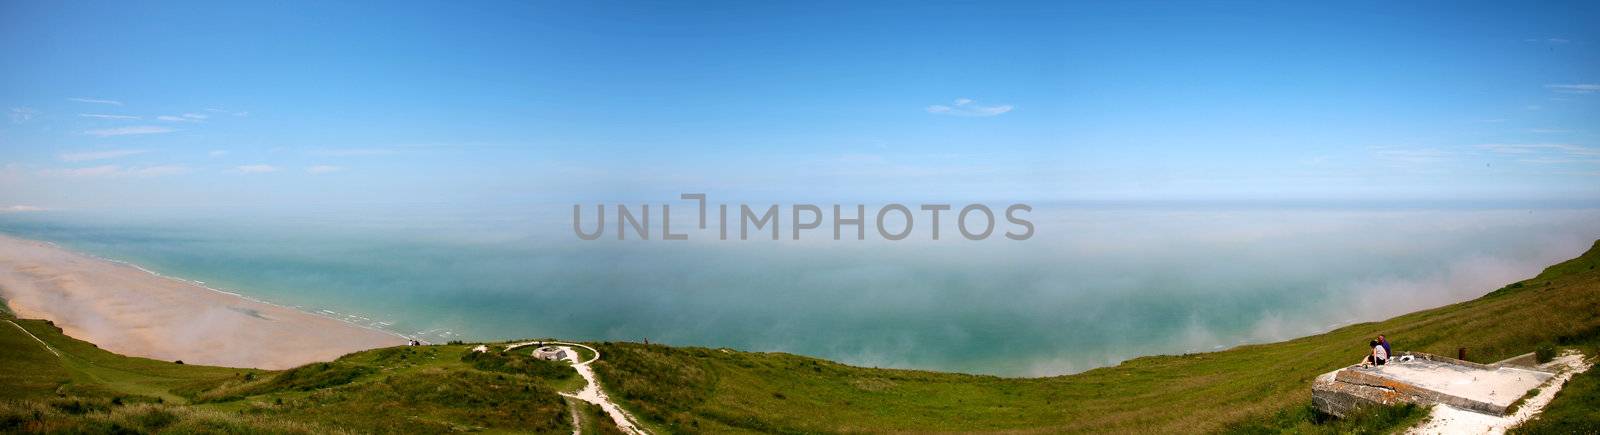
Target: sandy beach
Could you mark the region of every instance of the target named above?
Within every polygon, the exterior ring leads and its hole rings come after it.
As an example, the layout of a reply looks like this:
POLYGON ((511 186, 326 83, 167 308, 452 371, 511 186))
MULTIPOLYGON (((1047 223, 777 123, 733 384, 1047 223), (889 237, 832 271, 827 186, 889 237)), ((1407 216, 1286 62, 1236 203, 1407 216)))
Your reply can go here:
POLYGON ((66 250, 47 243, 0 235, 0 295, 19 317, 50 319, 68 334, 117 353, 194 364, 281 369, 312 362, 330 360, 353 351, 404 344, 407 340, 395 335, 304 312, 212 290, 195 283, 154 275, 136 267, 66 250))

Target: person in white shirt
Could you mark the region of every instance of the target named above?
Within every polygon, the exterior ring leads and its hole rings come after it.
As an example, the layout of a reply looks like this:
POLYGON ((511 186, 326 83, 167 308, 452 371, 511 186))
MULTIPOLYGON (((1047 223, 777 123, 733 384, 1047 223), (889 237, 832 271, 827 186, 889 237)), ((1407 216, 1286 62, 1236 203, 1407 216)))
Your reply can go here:
POLYGON ((1384 365, 1389 357, 1387 349, 1380 343, 1376 340, 1369 341, 1371 352, 1366 356, 1361 364, 1364 367, 1370 367, 1380 365, 1384 365))

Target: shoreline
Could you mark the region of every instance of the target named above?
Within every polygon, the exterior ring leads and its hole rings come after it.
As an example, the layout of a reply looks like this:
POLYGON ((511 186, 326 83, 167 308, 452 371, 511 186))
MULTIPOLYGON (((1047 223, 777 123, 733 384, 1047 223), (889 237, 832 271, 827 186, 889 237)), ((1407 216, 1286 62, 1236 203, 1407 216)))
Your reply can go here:
POLYGON ((312 362, 328 361, 350 352, 404 344, 411 338, 401 333, 206 286, 203 282, 167 276, 126 261, 110 259, 64 247, 56 243, 0 234, 0 295, 19 317, 48 319, 72 336, 120 354, 196 364, 269 369, 284 369, 312 362))
MULTIPOLYGON (((406 340, 417 340, 424 344, 432 344, 420 338, 409 336, 397 331, 387 330, 376 326, 360 324, 340 317, 336 317, 339 313, 324 309, 311 310, 303 307, 286 305, 261 299, 240 293, 212 287, 201 281, 166 275, 143 267, 133 262, 108 258, 61 245, 52 241, 22 238, 0 233, 0 238, 7 237, 18 240, 47 244, 54 248, 80 255, 133 268, 157 278, 166 279, 200 287, 206 290, 256 303, 297 311, 306 314, 320 317, 357 327, 391 335, 406 340)), ((0 295, 5 292, 0 288, 0 295)), ((391 324, 393 322, 378 322, 391 324)))

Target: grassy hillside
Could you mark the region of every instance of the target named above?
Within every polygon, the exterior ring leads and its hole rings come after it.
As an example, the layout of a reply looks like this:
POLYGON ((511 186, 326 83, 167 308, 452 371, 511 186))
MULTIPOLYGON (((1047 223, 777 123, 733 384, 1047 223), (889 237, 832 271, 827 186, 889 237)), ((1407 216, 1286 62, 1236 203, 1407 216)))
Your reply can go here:
POLYGON ((1022 379, 918 371, 859 368, 795 355, 606 342, 598 347, 606 357, 595 364, 605 387, 652 424, 675 431, 748 431, 794 433, 862 431, 980 431, 1049 432, 1074 431, 1171 432, 1276 430, 1307 421, 1286 417, 1305 413, 1313 377, 1355 362, 1366 352, 1365 341, 1381 332, 1389 336, 1397 351, 1411 350, 1453 356, 1457 347, 1468 347, 1471 361, 1489 362, 1532 351, 1542 343, 1592 348, 1600 323, 1600 245, 1583 256, 1548 268, 1544 273, 1474 300, 1406 315, 1380 322, 1356 324, 1323 334, 1279 343, 1244 346, 1220 352, 1138 358, 1116 366, 1068 376, 1022 379))
MULTIPOLYGON (((1289 341, 1199 354, 1147 357, 1075 375, 1025 379, 906 370, 859 368, 797 355, 620 343, 595 344, 605 356, 594 365, 609 393, 657 432, 761 432, 784 433, 987 431, 1038 433, 1089 431, 1144 432, 1373 432, 1414 423, 1426 412, 1409 406, 1375 410, 1360 419, 1335 421, 1309 410, 1310 381, 1317 375, 1354 362, 1365 352, 1365 341, 1379 332, 1390 337, 1397 351, 1413 350, 1454 356, 1456 347, 1469 347, 1469 359, 1487 363, 1547 346, 1577 347, 1594 356, 1600 337, 1600 244, 1581 257, 1548 268, 1537 277, 1506 286, 1479 299, 1289 341)), ((435 432, 462 431, 571 433, 571 415, 582 417, 584 433, 617 433, 596 407, 558 396, 582 384, 570 367, 512 354, 473 355, 470 344, 377 349, 279 372, 184 365, 117 355, 64 335, 45 321, 0 316, 0 432, 435 432)), ((1595 427, 1596 374, 1577 377, 1539 422, 1523 429, 1534 433, 1595 427)))
MULTIPOLYGON (((579 388, 581 381, 569 365, 512 354, 474 355, 466 345, 385 348, 355 353, 331 362, 311 364, 280 372, 187 365, 116 355, 67 336, 46 321, 5 318, 0 325, 0 413, 0 432, 305 432, 414 432, 505 431, 571 434, 571 403, 555 392, 579 388)), ((602 433, 606 426, 597 422, 593 433, 602 433)))

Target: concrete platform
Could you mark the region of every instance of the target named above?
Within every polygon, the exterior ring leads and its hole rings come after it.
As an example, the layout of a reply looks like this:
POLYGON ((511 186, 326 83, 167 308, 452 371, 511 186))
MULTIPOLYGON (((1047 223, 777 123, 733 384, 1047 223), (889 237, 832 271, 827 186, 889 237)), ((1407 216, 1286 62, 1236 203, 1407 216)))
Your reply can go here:
POLYGON ((1342 417, 1359 407, 1371 404, 1390 405, 1400 403, 1412 403, 1424 406, 1440 404, 1496 416, 1504 415, 1509 407, 1532 389, 1538 387, 1553 377, 1554 373, 1501 363, 1486 365, 1420 353, 1409 353, 1411 361, 1396 361, 1375 368, 1348 367, 1319 376, 1313 384, 1313 403, 1319 410, 1342 417))

